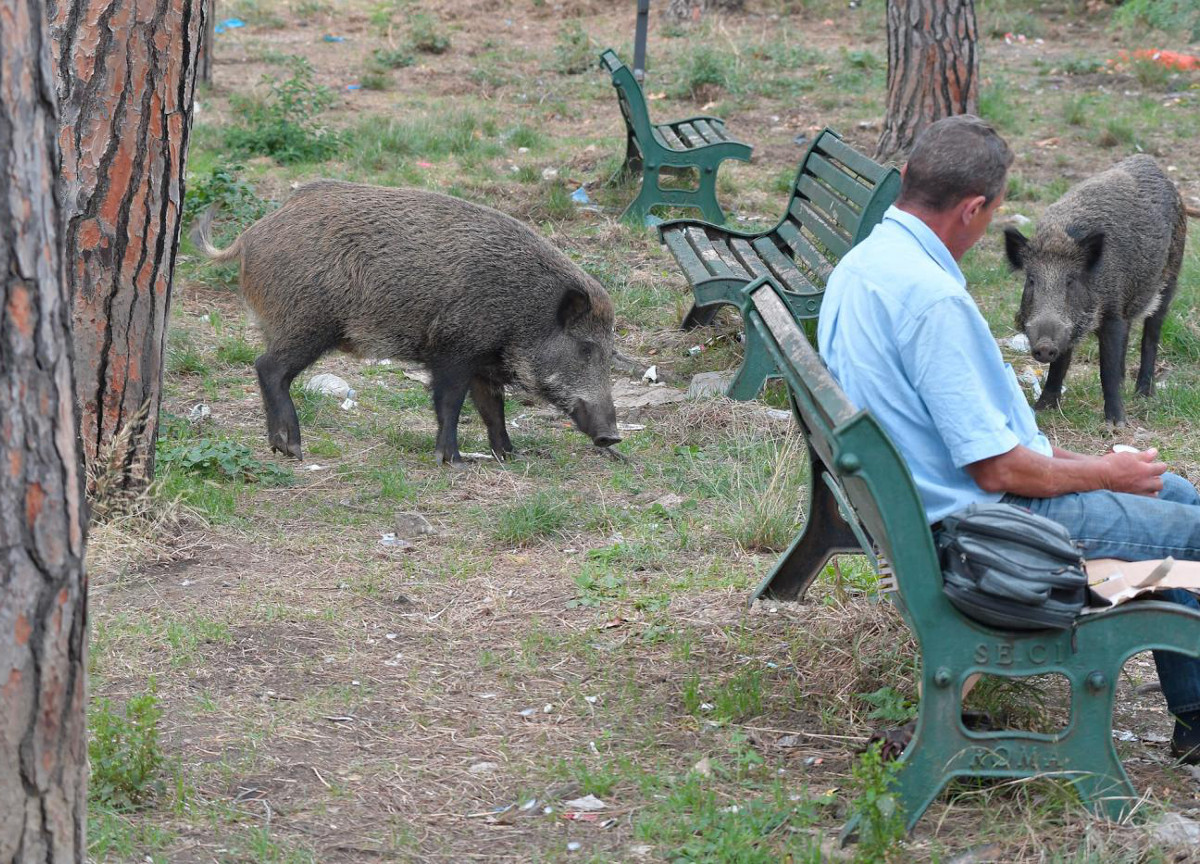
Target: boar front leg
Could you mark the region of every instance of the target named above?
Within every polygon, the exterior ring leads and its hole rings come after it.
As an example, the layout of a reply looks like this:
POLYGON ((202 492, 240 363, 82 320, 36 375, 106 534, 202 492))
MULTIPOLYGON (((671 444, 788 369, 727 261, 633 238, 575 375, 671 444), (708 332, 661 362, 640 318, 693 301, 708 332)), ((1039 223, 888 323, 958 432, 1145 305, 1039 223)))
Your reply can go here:
POLYGON ((438 427, 435 449, 435 458, 438 465, 449 464, 455 467, 461 467, 465 464, 459 451, 457 439, 457 428, 461 412, 471 381, 471 375, 467 370, 455 367, 449 368, 433 365, 431 369, 432 375, 432 396, 438 427))
POLYGON ((324 347, 317 338, 305 345, 271 346, 269 350, 254 362, 266 413, 268 441, 272 450, 302 460, 301 437, 298 418, 289 390, 295 377, 324 353, 324 347))
POLYGON ((1145 320, 1140 352, 1140 362, 1136 385, 1136 393, 1149 398, 1153 393, 1156 363, 1161 331, 1168 307, 1168 299, 1163 300, 1154 313, 1145 320))
POLYGON ((1071 362, 1073 349, 1069 348, 1057 358, 1051 362, 1047 376, 1046 382, 1041 395, 1035 403, 1035 410, 1054 408, 1058 406, 1066 373, 1071 362))
POLYGON ((472 381, 470 390, 471 398, 486 426, 490 448, 498 461, 502 461, 515 450, 507 432, 504 414, 504 389, 503 385, 478 375, 472 381))
POLYGON ((1126 425, 1121 390, 1125 359, 1122 352, 1127 348, 1129 323, 1124 319, 1114 315, 1103 319, 1097 332, 1099 345, 1100 374, 1106 420, 1114 426, 1119 427, 1126 425))

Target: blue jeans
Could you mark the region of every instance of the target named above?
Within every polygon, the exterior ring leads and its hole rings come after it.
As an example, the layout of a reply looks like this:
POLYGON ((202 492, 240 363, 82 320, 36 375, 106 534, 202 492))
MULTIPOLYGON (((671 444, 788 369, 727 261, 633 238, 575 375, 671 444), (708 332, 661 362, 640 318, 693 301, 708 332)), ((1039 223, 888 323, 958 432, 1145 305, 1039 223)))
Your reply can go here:
MULTIPOLYGON (((1114 558, 1122 560, 1151 560, 1170 556, 1178 560, 1200 561, 1200 492, 1182 477, 1168 473, 1163 476, 1164 487, 1157 497, 1102 491, 1070 494, 1053 498, 1038 499, 1007 495, 1003 500, 1029 509, 1066 527, 1073 538, 1081 544, 1085 558, 1114 558)), ((1200 660, 1173 652, 1155 651, 1154 656, 1159 678, 1169 710, 1176 715, 1200 710, 1200 660)), ((1178 603, 1194 609, 1200 609, 1200 600, 1191 592, 1173 589, 1155 593, 1155 598, 1178 603)))

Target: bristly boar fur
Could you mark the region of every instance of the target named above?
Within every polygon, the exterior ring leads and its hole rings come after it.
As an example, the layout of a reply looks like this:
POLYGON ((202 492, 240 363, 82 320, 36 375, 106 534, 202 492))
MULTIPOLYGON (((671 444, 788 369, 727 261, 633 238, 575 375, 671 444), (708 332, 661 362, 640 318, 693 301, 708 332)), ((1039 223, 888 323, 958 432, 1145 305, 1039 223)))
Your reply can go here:
POLYGON ((267 420, 268 439, 272 449, 301 458, 300 428, 288 389, 295 376, 335 347, 361 357, 413 360, 428 366, 438 429, 435 453, 439 462, 461 463, 456 434, 459 415, 468 391, 485 423, 492 452, 500 459, 513 451, 504 420, 504 385, 513 383, 559 407, 600 447, 619 442, 609 374, 613 345, 614 308, 606 291, 552 244, 518 221, 492 209, 424 190, 388 188, 321 180, 298 189, 282 207, 247 228, 227 250, 214 249, 209 240, 211 213, 198 223, 197 245, 216 261, 240 260, 240 290, 264 332, 267 350, 255 363, 267 420))
POLYGON ((1005 229, 1006 253, 1012 268, 1025 271, 1025 284, 1016 327, 1027 334, 1035 360, 1051 363, 1046 385, 1035 407, 1039 409, 1057 406, 1074 347, 1087 333, 1096 332, 1099 339, 1100 373, 1106 419, 1114 425, 1124 425, 1125 417, 1121 391, 1130 331, 1141 319, 1144 323, 1136 391, 1145 397, 1152 394, 1160 330, 1177 287, 1186 234, 1186 213, 1178 190, 1150 156, 1136 155, 1073 187, 1057 202, 1049 206, 1039 222, 1036 236, 1028 240, 1014 228, 1005 229))

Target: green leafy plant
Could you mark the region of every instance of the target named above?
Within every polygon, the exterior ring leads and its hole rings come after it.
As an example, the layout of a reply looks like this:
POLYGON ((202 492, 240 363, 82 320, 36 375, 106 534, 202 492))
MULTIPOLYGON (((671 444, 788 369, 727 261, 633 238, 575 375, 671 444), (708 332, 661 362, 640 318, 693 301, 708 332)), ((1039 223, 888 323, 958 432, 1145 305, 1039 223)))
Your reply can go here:
POLYGON ((415 62, 415 58, 410 50, 403 48, 376 48, 372 54, 373 61, 380 67, 391 69, 397 69, 412 66, 415 62))
POLYGON ((867 862, 883 862, 892 860, 899 844, 906 835, 905 817, 895 790, 901 763, 895 760, 885 761, 881 754, 881 744, 875 743, 862 753, 851 769, 857 795, 851 806, 853 813, 859 817, 859 841, 856 860, 867 862))
POLYGON ((303 57, 291 57, 286 64, 292 75, 282 80, 267 75, 264 80, 269 86, 269 96, 261 101, 238 96, 230 100, 241 118, 241 123, 226 130, 225 143, 232 151, 246 155, 266 155, 283 164, 322 161, 331 157, 340 143, 340 136, 321 125, 316 119, 332 103, 333 97, 329 89, 316 83, 312 67, 303 57))
POLYGON ((1174 34, 1187 35, 1192 42, 1200 41, 1200 5, 1194 0, 1125 0, 1113 13, 1113 23, 1122 26, 1143 26, 1174 34))
POLYGON ((680 89, 682 95, 695 99, 704 98, 712 94, 713 90, 728 89, 732 79, 732 69, 728 57, 715 48, 702 44, 686 57, 680 89))
POLYGON ((189 177, 184 203, 184 221, 190 221, 215 204, 223 218, 241 226, 249 225, 275 208, 273 203, 258 196, 253 186, 240 177, 242 166, 236 163, 219 162, 206 173, 189 177))
POLYGON ((122 714, 118 714, 106 697, 94 703, 89 714, 90 735, 88 748, 91 773, 89 781, 89 799, 95 803, 117 810, 135 810, 167 788, 160 776, 164 758, 158 742, 158 722, 162 715, 153 681, 148 690, 129 699, 122 714))
POLYGON ((564 74, 570 75, 586 72, 595 65, 595 49, 583 26, 577 21, 570 21, 559 30, 555 47, 555 69, 564 74))
POLYGON ((157 447, 157 460, 166 470, 175 470, 209 479, 238 479, 248 482, 261 482, 265 485, 275 486, 288 484, 294 478, 291 470, 271 463, 265 463, 256 458, 248 446, 232 440, 205 437, 197 439, 184 439, 160 438, 157 447))
POLYGON ((441 54, 447 52, 451 46, 451 40, 442 29, 441 23, 435 14, 425 12, 421 12, 412 16, 410 27, 410 39, 415 49, 422 52, 434 54, 441 54))
POLYGON ((914 718, 917 713, 917 706, 908 697, 889 686, 884 686, 871 693, 863 694, 858 694, 859 698, 874 708, 866 715, 868 719, 900 724, 905 723, 914 718))

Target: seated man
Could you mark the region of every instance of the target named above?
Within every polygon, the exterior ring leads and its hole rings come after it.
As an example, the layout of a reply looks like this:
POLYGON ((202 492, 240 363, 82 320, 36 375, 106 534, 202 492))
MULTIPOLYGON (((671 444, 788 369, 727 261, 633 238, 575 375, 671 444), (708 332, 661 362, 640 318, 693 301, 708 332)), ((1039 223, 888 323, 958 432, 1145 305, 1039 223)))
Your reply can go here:
MULTIPOLYGON (((975 501, 1008 501, 1063 524, 1088 558, 1200 560, 1200 495, 1187 480, 1166 471, 1155 450, 1088 456, 1053 447, 1041 431, 1010 366, 1005 363, 984 319, 968 292, 958 262, 984 233, 1003 198, 1012 153, 997 133, 977 117, 957 116, 934 123, 920 135, 903 170, 901 195, 869 237, 847 254, 830 276, 817 329, 821 355, 850 399, 874 414, 904 455, 919 490, 931 525, 975 501)), ((1200 764, 1200 660, 1169 652, 1154 652, 1165 700, 1176 721, 1171 744, 1173 754, 1189 763, 1200 764)), ((1198 608, 1200 603, 1190 592, 1174 590, 1156 596, 1198 608)))

